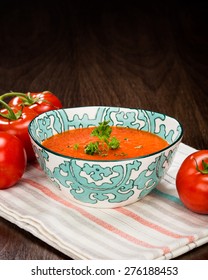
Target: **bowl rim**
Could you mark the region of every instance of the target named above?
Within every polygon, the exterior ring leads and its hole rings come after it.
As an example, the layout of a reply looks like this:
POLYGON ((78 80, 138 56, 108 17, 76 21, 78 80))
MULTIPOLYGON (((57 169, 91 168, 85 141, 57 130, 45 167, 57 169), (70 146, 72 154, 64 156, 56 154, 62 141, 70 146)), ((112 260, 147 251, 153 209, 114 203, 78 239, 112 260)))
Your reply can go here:
POLYGON ((174 117, 155 111, 143 109, 135 107, 127 107, 117 106, 119 107, 113 106, 79 106, 77 107, 69 107, 52 110, 45 112, 42 113, 38 115, 32 120, 30 122, 28 126, 28 132, 30 137, 40 148, 45 150, 48 152, 60 157, 63 157, 67 159, 74 160, 94 162, 121 162, 130 161, 147 158, 161 153, 169 149, 177 143, 180 143, 183 137, 184 131, 183 127, 180 121, 179 121, 174 117), (171 119, 177 122, 181 129, 181 131, 177 138, 174 142, 170 144, 166 147, 157 151, 156 152, 141 156, 123 159, 113 160, 107 160, 101 159, 97 160, 93 159, 85 159, 77 157, 73 157, 61 154, 47 148, 40 143, 35 139, 34 138, 31 132, 31 127, 33 122, 37 119, 49 112, 54 111, 61 111, 79 109, 85 109, 87 108, 114 108, 118 109, 118 108, 122 109, 133 110, 142 110, 148 112, 150 112, 162 115, 171 119))

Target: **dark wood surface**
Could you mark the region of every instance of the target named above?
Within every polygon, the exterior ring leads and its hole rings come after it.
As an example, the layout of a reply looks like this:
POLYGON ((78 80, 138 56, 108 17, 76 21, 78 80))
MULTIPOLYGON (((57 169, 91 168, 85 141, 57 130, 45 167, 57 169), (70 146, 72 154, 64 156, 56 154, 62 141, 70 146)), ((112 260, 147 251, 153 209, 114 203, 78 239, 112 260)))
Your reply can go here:
MULTIPOLYGON (((107 105, 131 107, 137 107, 161 112, 177 118, 182 124, 184 128, 184 135, 183 142, 198 149, 208 149, 208 100, 207 96, 208 88, 208 9, 206 3, 198 1, 183 3, 175 1, 90 1, 71 0, 55 1, 21 1, 9 0, 0 3, 0 95, 11 90, 24 92, 50 90, 60 97, 65 107, 92 105, 107 105)), ((57 251, 20 228, 1 218, 0 223, 0 259, 70 259, 57 251)), ((208 259, 208 243, 188 253, 177 258, 179 259, 208 259)))

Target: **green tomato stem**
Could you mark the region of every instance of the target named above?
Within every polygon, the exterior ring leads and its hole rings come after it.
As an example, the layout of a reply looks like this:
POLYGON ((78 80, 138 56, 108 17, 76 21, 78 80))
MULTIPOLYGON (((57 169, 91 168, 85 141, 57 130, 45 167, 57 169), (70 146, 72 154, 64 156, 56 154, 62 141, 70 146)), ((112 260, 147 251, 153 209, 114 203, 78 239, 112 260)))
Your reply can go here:
POLYGON ((1 116, 7 119, 12 120, 16 120, 20 117, 21 113, 21 110, 16 113, 14 113, 14 112, 11 108, 7 103, 0 99, 0 104, 3 105, 3 106, 6 110, 7 108, 8 114, 6 114, 0 113, 0 117, 1 116))
POLYGON ((2 100, 6 98, 11 97, 17 96, 22 97, 27 99, 27 95, 23 93, 17 92, 11 92, 7 93, 4 93, 4 94, 0 96, 0 100, 2 100))
POLYGON ((205 158, 203 161, 202 159, 202 164, 203 168, 201 170, 199 167, 197 162, 195 158, 194 158, 196 165, 196 170, 199 172, 204 175, 208 175, 208 163, 205 162, 205 158))
POLYGON ((23 104, 28 106, 34 104, 37 100, 32 97, 30 93, 24 94, 26 93, 14 92, 8 92, 10 93, 6 93, 0 96, 0 100, 4 100, 5 98, 14 97, 20 97, 22 99, 23 103, 23 104))

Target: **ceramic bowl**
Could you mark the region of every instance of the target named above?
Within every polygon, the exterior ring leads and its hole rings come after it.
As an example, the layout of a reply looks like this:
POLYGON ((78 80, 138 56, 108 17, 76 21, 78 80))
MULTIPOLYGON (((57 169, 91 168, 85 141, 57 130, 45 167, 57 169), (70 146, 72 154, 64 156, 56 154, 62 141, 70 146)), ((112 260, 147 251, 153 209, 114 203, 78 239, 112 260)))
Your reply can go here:
POLYGON ((152 191, 158 184, 167 171, 173 159, 175 153, 183 135, 183 129, 180 123, 175 119, 164 114, 141 109, 98 106, 70 108, 50 111, 42 114, 33 119, 29 126, 29 133, 33 147, 38 161, 42 169, 52 182, 51 186, 57 189, 61 197, 81 204, 87 206, 101 208, 113 208, 128 205, 140 200, 152 191), (92 126, 97 126, 99 122, 103 122, 105 120, 110 120, 110 125, 119 126, 123 126, 148 131, 158 135, 168 141, 169 146, 159 151, 149 155, 130 159, 120 160, 85 160, 62 155, 47 149, 42 145, 42 141, 54 135, 71 129, 92 126))

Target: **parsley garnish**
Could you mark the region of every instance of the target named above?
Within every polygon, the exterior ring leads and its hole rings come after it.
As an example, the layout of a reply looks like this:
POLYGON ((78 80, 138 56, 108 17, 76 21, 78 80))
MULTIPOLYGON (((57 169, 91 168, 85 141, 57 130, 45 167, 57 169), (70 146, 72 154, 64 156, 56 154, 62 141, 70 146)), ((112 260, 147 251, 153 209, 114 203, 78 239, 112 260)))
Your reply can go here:
POLYGON ((85 153, 91 155, 99 153, 99 142, 90 142, 85 148, 85 153))
POLYGON ((119 148, 120 143, 118 139, 116 137, 112 137, 111 141, 109 143, 109 148, 114 150, 115 149, 119 148))
POLYGON ((105 142, 108 146, 110 136, 112 131, 112 128, 108 125, 109 121, 103 121, 103 122, 98 124, 100 125, 94 129, 91 134, 93 136, 94 136, 98 137, 101 142, 105 142))
POLYGON ((75 145, 74 143, 74 149, 77 150, 78 150, 79 146, 80 145, 76 143, 75 145))
POLYGON ((119 140, 115 137, 110 138, 112 130, 112 129, 109 125, 109 121, 104 121, 101 123, 99 123, 99 126, 95 127, 90 135, 95 136, 100 140, 95 142, 90 142, 85 148, 85 153, 88 154, 92 155, 95 154, 99 154, 105 156, 107 156, 107 151, 110 149, 115 149, 119 148, 120 144, 119 140))

